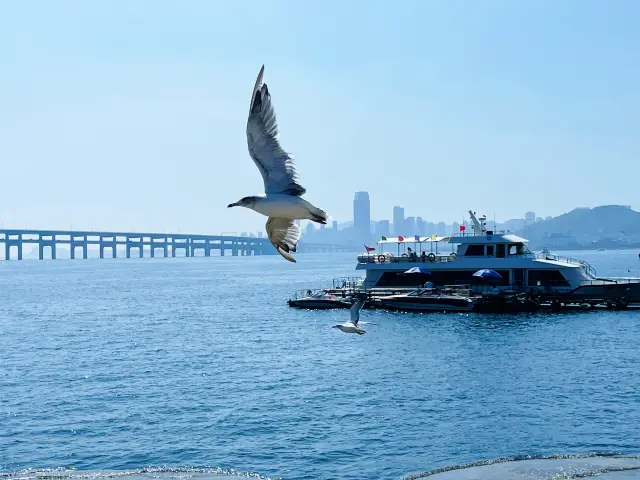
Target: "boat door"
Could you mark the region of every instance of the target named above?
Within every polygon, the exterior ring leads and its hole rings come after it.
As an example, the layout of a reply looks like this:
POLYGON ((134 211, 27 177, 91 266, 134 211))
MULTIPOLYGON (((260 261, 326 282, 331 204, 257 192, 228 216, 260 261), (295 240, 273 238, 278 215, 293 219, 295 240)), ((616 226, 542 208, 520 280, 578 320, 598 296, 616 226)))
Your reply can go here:
POLYGON ((512 271, 512 275, 513 285, 520 287, 524 286, 524 270, 522 269, 515 269, 512 271))

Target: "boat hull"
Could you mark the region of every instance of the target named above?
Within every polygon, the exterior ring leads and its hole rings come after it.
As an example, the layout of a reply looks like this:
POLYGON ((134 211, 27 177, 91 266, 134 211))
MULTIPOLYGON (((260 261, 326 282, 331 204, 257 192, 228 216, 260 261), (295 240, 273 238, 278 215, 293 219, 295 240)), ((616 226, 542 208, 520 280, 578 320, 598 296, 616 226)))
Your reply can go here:
POLYGON ((640 282, 633 282, 612 283, 584 285, 577 288, 571 292, 571 296, 575 298, 588 299, 601 299, 607 301, 620 301, 628 303, 640 303, 640 282))
POLYGON ((301 299, 289 300, 289 306, 291 307, 309 309, 349 309, 353 304, 348 300, 330 299, 313 299, 303 298, 301 299))
POLYGON ((399 311, 428 312, 469 312, 473 310, 473 302, 467 299, 441 298, 434 298, 409 299, 405 298, 382 298, 376 301, 376 306, 383 309, 399 311))
POLYGON ((541 305, 532 299, 526 298, 519 298, 515 297, 507 298, 490 298, 484 297, 474 305, 474 312, 481 313, 515 313, 536 312, 541 309, 541 305))

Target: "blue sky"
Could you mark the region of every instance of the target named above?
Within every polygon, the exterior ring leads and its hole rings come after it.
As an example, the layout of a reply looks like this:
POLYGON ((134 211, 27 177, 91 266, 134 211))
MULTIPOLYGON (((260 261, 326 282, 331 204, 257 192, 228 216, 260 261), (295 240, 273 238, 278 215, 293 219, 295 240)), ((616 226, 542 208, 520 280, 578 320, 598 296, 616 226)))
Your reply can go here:
POLYGON ((216 1, 0 1, 0 160, 1 166, 0 217, 5 227, 125 229, 214 233, 264 229, 265 217, 244 209, 226 209, 226 204, 262 190, 262 180, 246 149, 245 122, 254 79, 263 62, 278 117, 282 145, 296 156, 307 197, 340 222, 351 219, 354 191, 370 191, 373 219, 390 218, 394 204, 404 206, 407 215, 420 215, 432 221, 458 221, 469 207, 500 220, 523 215, 530 208, 543 215, 557 215, 578 206, 621 203, 640 209, 640 61, 640 3, 631 0, 533 1, 494 0, 472 1, 216 1))

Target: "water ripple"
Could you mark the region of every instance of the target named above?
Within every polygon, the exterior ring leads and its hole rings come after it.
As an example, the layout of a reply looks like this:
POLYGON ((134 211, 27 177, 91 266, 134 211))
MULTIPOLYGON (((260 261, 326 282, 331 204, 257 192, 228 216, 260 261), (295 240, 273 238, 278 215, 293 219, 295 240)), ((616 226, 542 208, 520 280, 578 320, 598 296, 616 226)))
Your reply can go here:
MULTIPOLYGON (((59 466, 85 472, 123 470, 141 473, 144 466, 218 465, 222 476, 233 470, 289 479, 386 479, 445 466, 516 455, 581 454, 595 451, 635 455, 640 448, 637 427, 640 423, 640 350, 640 316, 633 312, 587 312, 506 316, 400 314, 368 310, 362 314, 379 323, 362 336, 344 335, 329 326, 345 317, 345 311, 314 312, 291 309, 284 303, 291 291, 329 283, 333 276, 353 274, 353 256, 306 255, 294 266, 275 257, 54 262, 6 262, 0 269, 0 472, 59 466)), ((637 253, 589 259, 603 274, 627 270, 626 260, 637 262, 637 253)))

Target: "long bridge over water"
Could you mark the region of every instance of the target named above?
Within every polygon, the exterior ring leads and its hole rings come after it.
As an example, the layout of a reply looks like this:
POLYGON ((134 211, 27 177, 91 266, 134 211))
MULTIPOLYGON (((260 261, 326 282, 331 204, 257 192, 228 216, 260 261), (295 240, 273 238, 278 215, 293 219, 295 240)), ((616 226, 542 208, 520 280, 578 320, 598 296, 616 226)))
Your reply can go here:
MULTIPOLYGON (((127 258, 131 258, 132 252, 141 258, 147 254, 151 257, 176 257, 178 252, 187 257, 195 257, 198 251, 209 257, 212 252, 222 256, 229 251, 233 256, 264 255, 277 255, 275 249, 266 237, 187 234, 106 232, 58 230, 36 230, 0 229, 0 244, 4 244, 4 260, 22 260, 24 247, 28 245, 38 246, 38 259, 45 259, 45 252, 47 258, 57 259, 58 246, 68 247, 70 259, 76 259, 76 251, 80 250, 83 259, 87 259, 90 246, 98 249, 100 258, 110 257, 116 259, 119 246, 127 258)), ((342 245, 320 244, 307 244, 300 242, 298 253, 353 251, 353 247, 342 245)))

